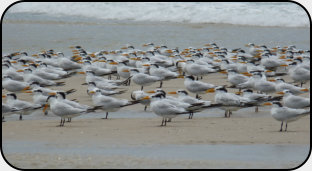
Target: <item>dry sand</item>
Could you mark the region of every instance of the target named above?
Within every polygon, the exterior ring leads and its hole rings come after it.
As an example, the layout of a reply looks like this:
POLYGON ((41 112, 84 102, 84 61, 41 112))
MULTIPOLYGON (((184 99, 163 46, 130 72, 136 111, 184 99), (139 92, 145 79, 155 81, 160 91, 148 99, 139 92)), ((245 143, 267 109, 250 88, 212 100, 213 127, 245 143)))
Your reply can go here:
MULTIPOLYGON (((179 145, 204 144, 238 144, 242 145, 251 144, 297 144, 306 145, 310 144, 310 117, 308 116, 301 119, 288 125, 288 132, 279 132, 280 122, 278 122, 271 117, 239 117, 234 115, 241 111, 235 111, 231 118, 215 117, 195 117, 190 121, 186 116, 180 116, 176 118, 165 127, 160 127, 161 122, 161 118, 156 116, 151 118, 116 118, 105 120, 98 118, 74 118, 71 123, 65 123, 65 127, 56 127, 59 123, 59 118, 47 120, 28 120, 18 121, 18 117, 12 115, 7 117, 17 117, 6 122, 2 123, 2 133, 3 143, 22 142, 39 142, 45 144, 52 143, 54 146, 67 147, 78 143, 83 145, 92 144, 96 146, 132 145, 136 146, 147 145, 166 145, 170 144, 179 145)), ((164 165, 168 161, 162 160, 158 160, 153 162, 146 160, 148 159, 125 156, 98 157, 94 155, 89 156, 57 155, 46 153, 11 152, 6 150, 4 145, 3 151, 6 159, 16 167, 25 168, 150 168, 156 168, 168 167, 179 168, 230 168, 235 167, 252 168, 256 167, 263 168, 267 168, 265 163, 259 163, 255 166, 250 162, 243 163, 235 161, 222 162, 204 161, 190 161, 186 164, 185 161, 173 161, 164 165), (92 162, 88 160, 92 157, 92 162)), ((86 93, 86 86, 81 85, 85 80, 85 75, 76 75, 66 80, 66 86, 53 88, 61 90, 67 90, 73 88, 78 89, 75 93, 68 95, 68 99, 78 99, 81 104, 93 105, 90 97, 86 93)), ((203 81, 218 85, 222 85, 229 84, 225 81, 226 75, 217 73, 204 77, 203 81)), ((166 92, 184 88, 183 78, 164 82, 163 88, 166 92)), ((134 90, 140 89, 140 86, 133 84, 129 87, 122 87, 128 89, 127 93, 114 96, 130 100, 130 93, 134 90)), ((129 110, 143 111, 143 106, 139 104, 133 105, 120 110, 126 113, 129 110)), ((31 101, 31 94, 18 94, 18 98, 31 101)), ((150 86, 144 87, 144 90, 152 90, 159 86, 159 82, 150 86)), ((202 95, 203 99, 209 100, 213 100, 214 94, 202 95)), ((261 111, 254 115, 263 115, 265 111, 261 111)), ((288 168, 296 165, 287 165, 282 166, 288 168)), ((289 77, 284 77, 285 81, 290 81, 289 77)), ((309 83, 303 87, 311 87, 309 83)), ((231 89, 231 93, 237 90, 231 89)), ((302 95, 308 97, 308 93, 302 95)))

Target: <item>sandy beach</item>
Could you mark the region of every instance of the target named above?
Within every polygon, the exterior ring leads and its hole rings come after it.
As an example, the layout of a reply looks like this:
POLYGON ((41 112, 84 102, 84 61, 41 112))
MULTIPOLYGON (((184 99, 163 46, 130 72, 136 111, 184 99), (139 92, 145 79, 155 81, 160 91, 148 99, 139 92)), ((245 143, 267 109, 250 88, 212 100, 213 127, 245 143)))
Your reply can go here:
MULTIPOLYGON (((65 127, 59 127, 60 118, 51 113, 46 116, 39 110, 29 115, 23 116, 23 120, 19 121, 19 116, 15 114, 5 117, 6 122, 2 122, 2 147, 3 157, 13 166, 22 169, 53 168, 57 169, 64 168, 84 169, 93 168, 99 169, 104 168, 221 168, 266 168, 289 169, 297 167, 306 160, 310 149, 310 116, 306 116, 295 122, 289 123, 287 132, 279 132, 281 123, 273 119, 270 113, 271 107, 260 107, 258 113, 254 113, 254 107, 234 111, 230 118, 224 118, 224 111, 220 109, 205 110, 194 114, 193 119, 188 119, 188 115, 182 115, 175 118, 164 127, 160 126, 162 119, 153 113, 149 107, 144 111, 144 106, 140 104, 125 107, 116 112, 109 113, 108 120, 102 119, 106 114, 101 111, 90 113, 73 118, 71 123, 65 122, 65 127)), ((5 16, 2 26, 2 55, 18 51, 25 51, 30 55, 45 50, 53 49, 57 52, 64 52, 65 56, 72 56, 70 46, 79 45, 89 52, 97 52, 101 50, 116 50, 128 44, 132 45, 137 49, 146 50, 141 46, 145 43, 152 42, 156 45, 167 45, 169 49, 177 47, 181 50, 188 47, 201 48, 207 43, 216 42, 219 46, 231 49, 238 48, 247 49, 244 45, 248 43, 263 44, 269 47, 295 45, 299 49, 307 50, 310 46, 310 27, 282 27, 250 26, 227 24, 164 22, 121 20, 108 20, 92 19, 74 16, 56 16, 39 13, 12 13, 5 16)), ((69 78, 57 81, 65 81, 65 86, 48 88, 64 91, 74 88, 77 92, 67 95, 67 99, 76 99, 82 104, 93 106, 91 98, 86 92, 85 75, 77 74, 69 78)), ((217 85, 229 85, 226 74, 214 73, 206 76, 201 81, 217 85)), ((167 92, 185 89, 183 78, 163 82, 163 90, 167 92)), ((131 100, 130 93, 135 90, 140 90, 140 86, 131 83, 131 86, 121 86, 121 90, 127 90, 124 94, 114 95, 115 98, 131 100)), ((32 102, 32 95, 28 93, 17 93, 18 99, 32 102)), ((155 90, 159 85, 159 81, 149 86, 144 86, 144 91, 155 90)), ((202 99, 214 101, 214 93, 200 95, 202 99)), ((289 76, 281 76, 287 82, 293 82, 289 76)), ((310 89, 310 81, 302 86, 310 89)), ((229 92, 236 93, 237 89, 228 88, 229 92)), ((303 93, 302 97, 310 97, 310 93, 303 93)), ((189 95, 195 97, 195 94, 189 92, 189 95)), ((9 93, 2 89, 2 94, 9 93)))
MULTIPOLYGON (((221 160, 194 160, 186 164, 184 159, 173 161, 164 161, 159 158, 149 161, 144 157, 128 154, 120 154, 104 155, 88 153, 96 148, 104 147, 108 149, 112 149, 140 147, 148 149, 157 146, 156 151, 169 145, 178 146, 204 145, 203 149, 216 145, 237 146, 242 147, 252 145, 256 147, 263 145, 273 146, 284 145, 293 145, 297 147, 308 148, 310 143, 310 117, 308 116, 289 124, 288 132, 279 132, 280 123, 270 116, 270 107, 261 107, 259 112, 255 113, 253 108, 242 109, 233 113, 232 118, 225 118, 222 110, 205 111, 195 114, 191 121, 186 115, 177 117, 165 127, 161 127, 161 118, 152 113, 149 109, 133 118, 130 114, 143 112, 143 107, 140 103, 122 109, 115 113, 110 113, 108 120, 100 119, 106 115, 102 112, 90 113, 73 119, 71 123, 65 123, 65 127, 58 127, 60 118, 50 113, 47 117, 40 112, 30 115, 25 115, 23 121, 18 121, 18 115, 11 115, 6 118, 7 122, 2 123, 3 151, 5 158, 13 165, 19 168, 142 168, 241 168, 255 168, 259 167, 270 168, 290 168, 295 167, 305 160, 304 154, 300 154, 301 160, 295 159, 295 162, 284 161, 278 164, 260 160, 254 163, 247 161, 234 160, 228 163, 221 162, 221 160), (56 150, 66 149, 69 151, 63 153, 53 152, 56 150), (77 153, 77 148, 83 151, 77 153)), ((84 75, 76 75, 65 80, 67 86, 59 87, 53 89, 65 90, 76 87, 77 92, 69 95, 67 99, 77 99, 82 104, 92 105, 91 97, 86 94, 86 86, 80 85, 85 82, 84 75)), ((164 82, 163 88, 166 92, 184 88, 182 78, 164 82)), ((218 85, 226 85, 225 75, 218 73, 204 77, 203 81, 218 85)), ((130 92, 141 88, 133 83, 130 87, 122 87, 129 90, 125 93, 114 97, 130 100, 130 92)), ((18 94, 18 98, 31 101, 31 94, 18 94)), ((214 94, 206 94, 201 97, 206 100, 213 100, 214 94)), ((156 89, 158 82, 150 86, 144 87, 145 91, 156 89)), ((228 89, 232 92, 238 91, 236 89, 228 89)), ((275 153, 269 150, 268 155, 275 153)), ((308 97, 308 92, 302 95, 308 97)), ((253 153, 257 154, 261 148, 253 153)), ((304 86, 309 88, 309 83, 304 86)), ((288 76, 283 78, 289 80, 288 76)))

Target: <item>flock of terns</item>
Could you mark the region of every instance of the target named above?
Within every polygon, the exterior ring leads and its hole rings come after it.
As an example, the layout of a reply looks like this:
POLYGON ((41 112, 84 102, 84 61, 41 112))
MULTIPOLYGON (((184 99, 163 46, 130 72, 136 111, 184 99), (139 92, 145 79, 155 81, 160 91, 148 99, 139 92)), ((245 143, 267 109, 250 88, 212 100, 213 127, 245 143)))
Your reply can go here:
POLYGON ((103 50, 96 52, 88 52, 80 46, 72 46, 73 56, 66 56, 61 52, 56 52, 52 49, 29 55, 25 52, 16 52, 2 56, 2 88, 9 92, 1 97, 6 99, 6 103, 2 103, 2 122, 5 116, 19 113, 21 121, 23 116, 40 109, 47 115, 49 111, 61 118, 60 126, 64 126, 66 117, 69 123, 72 118, 85 113, 100 111, 106 111, 106 116, 102 119, 107 119, 109 112, 115 112, 123 107, 140 103, 145 106, 144 110, 149 106, 154 113, 162 118, 161 126, 165 126, 173 118, 182 114, 188 114, 191 120, 195 112, 217 108, 224 110, 226 117, 230 117, 233 111, 249 107, 255 107, 255 112, 258 112, 258 107, 264 105, 273 105, 271 112, 273 118, 281 122, 280 131, 283 131, 283 123, 285 123, 285 131, 287 131, 287 123, 296 120, 301 117, 310 114, 310 99, 298 95, 309 92, 311 88, 304 88, 304 84, 310 80, 310 51, 298 49, 294 45, 282 47, 275 47, 269 48, 264 45, 259 46, 252 43, 247 44, 248 50, 223 48, 214 43, 205 44, 202 48, 189 48, 181 50, 177 48, 171 49, 164 45, 158 47, 152 43, 143 44, 144 50, 135 49, 131 44, 114 51, 103 50), (58 80, 71 77, 77 74, 85 74, 85 81, 84 85, 88 86, 87 93, 92 99, 93 106, 79 104, 76 99, 70 100, 66 99, 66 95, 76 92, 75 88, 64 91, 50 89, 49 86, 62 86, 66 83, 58 80), (227 81, 230 85, 215 85, 202 81, 203 77, 208 77, 213 73, 227 74, 227 81), (186 90, 180 89, 174 92, 166 92, 161 88, 169 81, 175 79, 184 79, 184 85, 186 90), (139 85, 142 89, 131 92, 131 100, 117 99, 114 95, 127 92, 124 88, 132 83, 139 85), (17 98, 18 93, 32 93, 33 102, 23 101, 17 98), (201 100, 201 95, 215 92, 214 101, 201 100), (152 91, 144 91, 144 86, 155 84, 159 82, 159 87, 152 91), (287 82, 281 77, 287 75, 291 78, 293 82, 287 82), (228 92, 229 88, 239 90, 235 93, 228 92), (190 96, 188 92, 195 93, 196 97, 190 96), (178 94, 175 97, 167 94, 178 94), (117 79, 112 79, 113 75, 117 79))

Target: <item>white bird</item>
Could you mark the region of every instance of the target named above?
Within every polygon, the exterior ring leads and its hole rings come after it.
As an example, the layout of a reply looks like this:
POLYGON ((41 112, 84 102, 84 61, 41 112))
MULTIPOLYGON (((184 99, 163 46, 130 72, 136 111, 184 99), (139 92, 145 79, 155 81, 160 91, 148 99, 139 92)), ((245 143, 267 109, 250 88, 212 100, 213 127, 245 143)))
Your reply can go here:
POLYGON ((300 96, 296 96, 292 94, 289 90, 285 90, 281 92, 277 92, 277 94, 282 94, 284 95, 283 100, 283 105, 290 108, 298 109, 308 107, 310 107, 310 98, 305 98, 300 96))
POLYGON ((5 116, 7 116, 15 113, 20 111, 20 110, 14 107, 8 106, 10 105, 4 104, 2 102, 2 122, 5 122, 5 116))
POLYGON ((6 104, 10 106, 10 107, 14 107, 19 110, 21 110, 19 119, 22 120, 22 115, 28 115, 32 113, 36 110, 41 108, 43 107, 39 104, 35 104, 25 101, 24 101, 17 99, 17 97, 15 93, 10 93, 6 95, 7 97, 6 104))
MULTIPOLYGON (((75 108, 86 110, 91 108, 89 107, 91 106, 80 104, 74 101, 66 99, 66 94, 63 92, 57 92, 57 100, 59 100, 59 102, 62 102, 67 104, 75 108)), ((71 122, 71 118, 73 117, 68 117, 68 122, 71 122)))
POLYGON ((87 94, 90 96, 92 96, 93 92, 94 94, 96 90, 99 89, 101 90, 102 95, 110 96, 113 95, 117 94, 121 94, 127 91, 128 90, 123 90, 119 91, 110 89, 112 90, 107 89, 109 88, 103 89, 99 88, 95 82, 90 82, 88 83, 87 94))
POLYGON ((24 81, 28 83, 37 82, 42 86, 63 86, 64 84, 64 82, 56 82, 42 78, 34 74, 33 74, 31 69, 25 69, 24 72, 24 76, 23 74, 24 80, 24 81))
POLYGON ((106 111, 106 117, 102 119, 107 119, 108 115, 108 112, 115 112, 122 108, 123 107, 131 105, 138 103, 139 102, 133 101, 129 101, 125 99, 118 99, 113 97, 107 96, 101 94, 101 90, 97 89, 93 94, 92 99, 93 105, 104 111, 106 111))
MULTIPOLYGON (((275 88, 276 86, 276 91, 280 92, 285 90, 289 90, 292 94, 298 95, 296 94, 301 94, 307 92, 309 92, 309 89, 296 86, 285 82, 285 80, 281 78, 277 78, 274 80, 276 84, 275 88)), ((272 79, 271 81, 273 81, 272 79)))
POLYGON ((300 82, 301 84, 301 88, 302 86, 305 82, 306 82, 310 80, 310 70, 306 69, 302 67, 294 66, 289 69, 288 73, 293 80, 295 81, 293 82, 300 82))
POLYGON ((193 75, 199 77, 199 76, 203 76, 208 74, 217 72, 217 70, 212 68, 213 66, 206 64, 207 65, 202 65, 195 63, 194 64, 194 60, 188 60, 185 62, 187 62, 185 66, 185 71, 187 74, 188 75, 193 75))
POLYGON ((161 80, 162 79, 156 76, 153 76, 146 74, 138 72, 140 71, 136 69, 131 69, 130 71, 131 77, 131 81, 135 83, 136 84, 141 86, 141 90, 143 90, 143 86, 146 86, 151 85, 156 82, 161 80))
MULTIPOLYGON (((255 111, 256 112, 260 111, 258 109, 259 105, 260 107, 264 102, 269 101, 278 101, 282 99, 282 96, 271 97, 271 96, 265 94, 255 93, 250 89, 246 89, 243 91, 243 95, 242 97, 247 99, 247 100, 249 104, 254 104, 256 106, 255 111)), ((238 92, 239 94, 241 93, 239 92, 238 92)))
MULTIPOLYGON (((276 91, 275 84, 271 82, 266 80, 267 79, 256 79, 254 83, 253 89, 254 87, 254 89, 263 93, 274 93, 276 91)), ((261 76, 263 77, 261 78, 265 77, 265 75, 261 73, 254 73, 257 74, 261 76)))
POLYGON ((94 112, 95 109, 96 111, 96 108, 89 108, 83 109, 74 107, 68 104, 63 102, 62 100, 58 100, 56 96, 54 95, 52 95, 48 97, 47 102, 50 106, 50 110, 56 115, 61 117, 61 121, 59 126, 64 126, 65 120, 66 118, 70 118, 78 116, 85 113, 94 112))
POLYGON ((145 106, 144 109, 145 112, 147 108, 147 106, 150 106, 150 101, 151 103, 150 99, 144 99, 143 101, 143 98, 147 96, 152 96, 147 93, 155 93, 155 91, 151 91, 145 92, 140 90, 136 90, 136 91, 131 92, 131 99, 134 100, 138 100, 139 102, 140 103, 145 106))
POLYGON ((284 121, 286 124, 285 131, 287 131, 287 124, 290 122, 296 121, 298 119, 309 114, 310 114, 310 110, 300 109, 294 109, 283 106, 282 105, 280 102, 272 102, 274 103, 267 102, 262 105, 272 105, 273 103, 273 106, 271 110, 271 114, 273 118, 279 121, 281 121, 281 125, 280 132, 282 131, 283 123, 284 121))
POLYGON ((211 93, 216 92, 215 97, 215 103, 223 105, 219 108, 225 111, 225 117, 230 117, 230 116, 232 113, 232 111, 236 111, 242 108, 243 107, 249 107, 254 106, 249 100, 249 99, 242 97, 232 93, 228 93, 226 89, 227 88, 221 87, 223 86, 218 86, 218 87, 207 90, 208 93, 211 93), (230 115, 227 115, 228 114, 230 115))
POLYGON ((31 89, 30 85, 28 85, 30 84, 22 81, 20 81, 12 80, 10 76, 4 76, 2 80, 2 87, 8 91, 12 92, 16 92, 25 91, 31 89))
MULTIPOLYGON (((38 89, 34 90, 25 92, 28 93, 33 93, 33 98, 32 96, 33 102, 34 104, 38 104, 42 106, 45 106, 47 104, 46 100, 47 102, 48 95, 44 95, 42 90, 38 89)), ((46 115, 48 115, 48 111, 46 109, 44 113, 46 115)))
POLYGON ((159 88, 162 88, 163 81, 173 79, 178 78, 179 73, 173 72, 163 67, 160 67, 156 64, 151 64, 151 66, 149 70, 151 76, 156 76, 160 78, 161 80, 160 79, 160 84, 159 88))
POLYGON ((9 65, 10 64, 3 63, 2 66, 2 75, 10 76, 13 80, 22 81, 23 81, 23 74, 19 72, 16 72, 18 71, 9 65))
POLYGON ((181 114, 188 114, 189 112, 190 111, 186 111, 185 108, 178 106, 176 106, 161 99, 166 97, 161 93, 157 93, 159 94, 156 94, 151 97, 147 96, 143 98, 144 100, 147 99, 151 99, 151 101, 150 106, 152 111, 157 115, 163 118, 161 126, 166 126, 167 120, 167 119, 171 119, 181 114))
POLYGON ((228 78, 227 78, 230 83, 234 86, 236 87, 239 83, 240 84, 247 82, 249 79, 249 77, 238 73, 234 70, 229 70, 227 71, 228 75, 228 78))
POLYGON ((186 76, 184 81, 184 85, 188 91, 189 91, 196 94, 196 98, 199 98, 199 95, 197 94, 202 94, 206 93, 207 90, 212 88, 216 87, 216 86, 212 84, 206 83, 200 81, 194 80, 196 79, 192 76, 186 76))
MULTIPOLYGON (((32 91, 39 90, 41 90, 43 95, 47 96, 52 95, 56 95, 56 94, 58 90, 53 90, 45 87, 41 87, 39 83, 37 82, 33 82, 30 85, 30 89, 31 87, 32 91)), ((64 92, 67 94, 67 95, 73 93, 77 91, 76 89, 71 89, 64 92)), ((32 93, 27 91, 26 91, 26 93, 32 93)))
MULTIPOLYGON (((193 110, 200 111, 200 109, 204 109, 212 105, 211 101, 200 100, 196 98, 192 97, 188 95, 187 91, 183 90, 178 90, 174 92, 168 92, 168 94, 178 94, 178 98, 177 98, 180 102, 187 103, 195 107, 192 107, 193 110)), ((192 119, 194 113, 192 112, 190 112, 189 119, 192 119)))

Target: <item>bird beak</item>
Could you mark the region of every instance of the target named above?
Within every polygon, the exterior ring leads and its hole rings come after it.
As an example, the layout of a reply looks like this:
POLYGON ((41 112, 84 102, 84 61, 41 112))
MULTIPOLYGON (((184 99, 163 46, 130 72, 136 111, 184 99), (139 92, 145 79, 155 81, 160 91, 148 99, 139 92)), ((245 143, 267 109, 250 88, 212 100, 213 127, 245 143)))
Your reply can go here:
POLYGON ((45 104, 43 110, 44 113, 49 106, 49 104, 45 104))
POLYGON ((242 74, 249 77, 253 75, 250 73, 246 73, 248 74, 242 74))
POLYGON ((121 49, 129 49, 126 47, 121 47, 121 49))
POLYGON ((6 95, 2 95, 2 98, 6 98, 6 95))
POLYGON ((124 70, 121 71, 123 72, 129 72, 129 70, 128 69, 124 69, 124 70))
POLYGON ((310 90, 306 88, 305 89, 301 89, 300 91, 307 92, 310 90))
POLYGON ((279 66, 283 67, 287 67, 289 65, 285 64, 283 64, 279 66))
POLYGON ((211 93, 215 92, 215 89, 213 88, 206 90, 206 93, 211 93))
POLYGON ((268 106, 273 104, 271 102, 267 102, 262 104, 265 106, 268 106))
POLYGON ((148 96, 143 97, 141 100, 147 100, 151 98, 148 96))
POLYGON ((282 92, 277 92, 276 94, 284 95, 286 93, 282 92))
POLYGON ((180 75, 176 78, 184 78, 184 76, 182 75, 180 75))
POLYGON ((285 59, 286 57, 286 55, 283 55, 278 58, 280 59, 285 59))
POLYGON ((150 66, 150 64, 144 64, 141 66, 150 66))
POLYGON ((235 92, 236 95, 241 95, 241 92, 235 92))
POLYGON ((18 70, 15 72, 24 72, 24 70, 18 70))
POLYGON ((95 93, 95 91, 91 91, 88 93, 93 94, 95 93))
POLYGON ((47 94, 51 95, 56 95, 56 93, 54 92, 51 92, 47 94))
POLYGON ((32 91, 25 91, 25 93, 32 93, 32 91))
POLYGON ((32 87, 28 86, 23 89, 24 90, 28 90, 32 87))
POLYGON ((147 91, 147 93, 156 93, 156 92, 152 90, 153 91, 147 91))
POLYGON ((146 44, 141 45, 144 47, 149 46, 146 44))
POLYGON ((110 62, 109 64, 113 65, 117 65, 119 63, 115 62, 110 62))
POLYGON ((168 94, 178 94, 175 92, 168 92, 168 94))
POLYGON ((76 72, 79 74, 87 74, 84 72, 76 72))
POLYGON ((267 81, 274 82, 277 80, 271 79, 267 81))
POLYGON ((17 61, 9 61, 12 63, 17 63, 17 61))
POLYGON ((220 71, 219 73, 225 74, 229 73, 226 71, 220 71))

